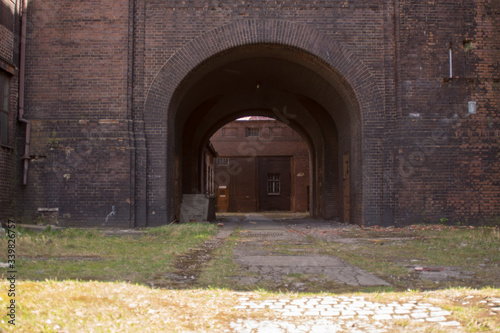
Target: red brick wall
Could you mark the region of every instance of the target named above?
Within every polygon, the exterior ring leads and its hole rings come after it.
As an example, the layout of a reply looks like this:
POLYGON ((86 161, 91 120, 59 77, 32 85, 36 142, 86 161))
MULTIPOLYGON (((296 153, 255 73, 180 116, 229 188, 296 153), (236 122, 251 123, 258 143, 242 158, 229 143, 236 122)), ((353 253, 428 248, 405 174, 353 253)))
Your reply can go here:
POLYGON ((276 121, 255 120, 257 121, 234 121, 219 129, 210 139, 219 156, 224 157, 237 158, 242 171, 232 175, 230 182, 238 184, 226 184, 226 167, 219 167, 215 170, 224 173, 215 179, 224 182, 224 186, 229 186, 230 192, 230 207, 239 207, 238 202, 244 202, 245 208, 232 210, 251 211, 258 209, 257 186, 256 172, 257 168, 255 163, 240 163, 244 160, 254 161, 260 157, 280 156, 285 157, 291 157, 292 179, 292 194, 290 202, 292 211, 302 212, 307 211, 307 189, 309 185, 309 158, 308 147, 301 137, 292 129, 284 124, 276 121), (260 130, 260 137, 246 137, 246 128, 255 128, 260 130), (250 189, 250 192, 245 191, 250 189))
POLYGON ((131 216, 131 205, 135 200, 131 197, 130 144, 131 137, 128 117, 129 59, 129 8, 127 2, 86 1, 87 2, 29 0, 26 73, 26 117, 32 121, 32 142, 29 183, 23 191, 21 212, 25 220, 29 221, 39 207, 58 208, 62 225, 101 225, 107 220, 108 225, 118 224, 128 226, 131 216))
MULTIPOLYGON (((123 226, 164 224, 174 218, 177 169, 189 170, 182 162, 183 149, 190 150, 182 135, 186 123, 190 114, 201 105, 190 105, 189 101, 204 92, 190 90, 204 73, 224 63, 228 53, 249 44, 260 44, 265 52, 273 44, 280 44, 279 55, 313 71, 332 86, 331 90, 322 89, 319 78, 293 77, 286 84, 302 84, 307 93, 293 95, 307 111, 299 124, 316 143, 322 139, 331 146, 314 146, 323 156, 313 170, 323 181, 315 201, 339 202, 341 177, 339 156, 350 150, 352 166, 351 221, 367 224, 405 224, 424 220, 477 221, 494 218, 500 214, 499 169, 499 6, 496 0, 433 1, 403 0, 291 1, 220 1, 190 0, 184 1, 142 0, 119 2, 96 0, 89 2, 31 0, 29 10, 27 69, 26 116, 33 121, 33 148, 28 187, 19 189, 18 211, 29 220, 38 207, 60 208, 61 220, 67 225, 100 225, 109 215, 108 222, 123 226), (448 79, 448 51, 451 44, 455 74, 448 79), (467 115, 468 101, 477 102, 477 115, 467 115), (318 130, 308 123, 308 118, 316 121, 318 130)), ((201 136, 207 134, 221 120, 215 117, 206 119, 201 136)), ((325 208, 324 216, 333 217, 342 207, 333 205, 317 205, 325 208)), ((3 55, 17 52, 3 49, 11 43, 1 35, 0 49, 3 55)), ((210 83, 216 89, 218 81, 210 83)))
POLYGON ((499 78, 500 6, 497 1, 475 1, 444 3, 437 1, 421 6, 419 1, 402 1, 400 17, 401 62, 399 66, 401 82, 401 114, 398 151, 399 171, 396 175, 399 183, 398 218, 403 222, 427 220, 437 222, 442 218, 461 223, 495 218, 499 213, 500 184, 499 133, 500 124, 499 103, 499 78), (477 114, 468 114, 468 101, 477 102, 477 114), (450 79, 449 66, 449 51, 451 47, 453 60, 453 73, 450 79))
POLYGON ((14 209, 16 202, 16 197, 15 193, 16 187, 20 183, 16 177, 16 160, 17 154, 16 145, 17 123, 17 89, 18 83, 17 70, 18 62, 17 53, 19 24, 18 17, 19 9, 15 7, 15 2, 8 0, 0 0, 0 7, 1 11, 0 20, 0 71, 10 79, 10 85, 8 130, 9 136, 7 145, 0 145, 0 219, 4 220, 16 217, 14 209))
POLYGON ((3 59, 7 59, 12 62, 13 52, 13 39, 14 35, 13 35, 12 31, 3 25, 0 25, 0 57, 3 59))

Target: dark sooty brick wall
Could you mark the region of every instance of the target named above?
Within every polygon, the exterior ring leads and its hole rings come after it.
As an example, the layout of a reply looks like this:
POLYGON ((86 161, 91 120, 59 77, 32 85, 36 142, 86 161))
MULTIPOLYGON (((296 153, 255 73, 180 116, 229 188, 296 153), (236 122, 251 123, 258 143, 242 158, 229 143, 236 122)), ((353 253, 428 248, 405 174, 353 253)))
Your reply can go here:
MULTIPOLYGON (((32 122, 32 146, 28 186, 16 185, 15 206, 20 217, 31 220, 39 208, 59 208, 59 221, 65 225, 87 225, 152 226, 175 220, 182 194, 200 191, 200 158, 207 140, 220 126, 243 115, 255 114, 283 118, 308 141, 312 168, 312 215, 319 217, 344 219, 346 187, 351 222, 368 225, 397 225, 445 217, 452 221, 478 221, 497 217, 500 213, 499 110, 499 16, 500 6, 497 0, 432 1, 402 0, 257 1, 149 0, 120 1, 30 0, 28 10, 26 115, 32 122), (349 154, 350 178, 344 180, 342 155, 349 154), (468 113, 469 102, 475 102, 476 114, 468 113), (453 74, 449 70, 450 48, 453 59, 453 74)), ((2 150, 1 168, 8 163, 2 150)), ((2 171, 2 184, 10 177, 2 171)), ((17 180, 22 173, 19 161, 17 180)))
MULTIPOLYGON (((17 185, 21 184, 21 180, 16 178, 16 161, 20 162, 19 155, 16 144, 17 124, 18 87, 19 33, 20 26, 19 15, 19 5, 9 0, 0 0, 0 73, 3 82, 2 93, 8 90, 8 95, 1 97, 2 103, 7 102, 7 109, 4 109, 4 105, 0 105, 2 114, 0 133, 3 139, 0 145, 0 220, 6 220, 15 216, 14 208, 17 204, 15 194, 17 185)), ((24 135, 24 125, 22 128, 24 135)), ((20 151, 22 151, 22 145, 20 151)))

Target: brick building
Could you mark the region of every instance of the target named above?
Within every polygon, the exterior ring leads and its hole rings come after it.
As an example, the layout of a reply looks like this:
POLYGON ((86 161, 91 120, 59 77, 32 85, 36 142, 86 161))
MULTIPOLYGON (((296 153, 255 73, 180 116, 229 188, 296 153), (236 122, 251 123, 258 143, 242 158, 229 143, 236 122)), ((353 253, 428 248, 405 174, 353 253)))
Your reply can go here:
POLYGON ((57 211, 62 225, 100 225, 106 220, 111 226, 161 226, 177 217, 183 194, 203 192, 203 157, 208 139, 223 125, 242 116, 271 116, 285 123, 302 136, 309 147, 311 166, 311 214, 316 217, 344 219, 345 213, 353 223, 368 225, 400 225, 424 220, 479 221, 497 218, 500 213, 499 111, 500 87, 500 3, 496 0, 431 1, 401 0, 285 0, 275 1, 187 0, 183 1, 137 0, 80 2, 72 0, 1 0, 0 49, 2 80, 9 85, 9 110, 2 109, 2 138, 8 128, 8 144, 0 147, 1 218, 14 217, 29 221, 40 207, 57 211), (21 52, 21 20, 26 22, 26 52, 21 52))
MULTIPOLYGON (((0 220, 5 220, 15 215, 16 198, 15 193, 16 186, 21 184, 22 181, 16 179, 16 161, 21 162, 23 153, 22 149, 16 150, 16 136, 20 127, 19 135, 24 134, 25 128, 24 123, 17 127, 18 119, 18 100, 19 66, 20 34, 20 7, 17 2, 13 1, 2 0, 0 3, 0 220)), ((20 120, 24 119, 21 113, 20 120)))
POLYGON ((310 186, 309 179, 309 159, 308 146, 293 129, 280 122, 270 118, 256 117, 247 117, 231 122, 220 129, 212 136, 210 140, 218 154, 215 167, 215 185, 217 189, 218 211, 243 212, 268 211, 274 210, 302 212, 308 211, 308 194, 310 186))

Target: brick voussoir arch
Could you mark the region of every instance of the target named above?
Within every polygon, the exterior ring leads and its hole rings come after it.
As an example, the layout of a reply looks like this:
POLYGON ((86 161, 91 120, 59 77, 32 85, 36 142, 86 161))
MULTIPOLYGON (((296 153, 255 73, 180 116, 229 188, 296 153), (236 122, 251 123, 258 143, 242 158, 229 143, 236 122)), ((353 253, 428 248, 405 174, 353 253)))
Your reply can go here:
MULTIPOLYGON (((146 94, 144 111, 145 135, 149 145, 162 148, 149 149, 145 158, 148 162, 148 187, 147 192, 155 196, 159 193, 166 196, 165 186, 174 171, 173 166, 164 161, 158 161, 158 156, 167 156, 167 160, 173 158, 172 130, 174 125, 175 106, 179 97, 179 88, 193 70, 212 57, 235 48, 255 44, 272 44, 303 51, 317 59, 319 64, 328 65, 341 80, 335 84, 346 94, 353 104, 349 115, 361 138, 360 149, 365 150, 380 148, 375 141, 363 136, 363 114, 380 114, 383 110, 379 103, 383 100, 375 79, 366 66, 346 47, 329 36, 304 25, 282 20, 265 20, 254 19, 238 21, 209 31, 191 41, 172 55, 158 72, 146 94), (154 178, 158 179, 166 177, 165 183, 154 182, 149 179, 154 178), (161 155, 159 149, 163 150, 161 155)), ((166 200, 167 204, 165 217, 171 218, 172 200, 166 200)), ((370 173, 370 169, 363 163, 363 174, 370 173)), ((163 210, 155 206, 147 210, 163 210)), ((159 219, 163 214, 157 214, 153 219, 159 219)), ((362 186, 360 195, 365 191, 362 186)), ((148 225, 162 224, 153 222, 148 225)), ((363 196, 363 203, 368 199, 363 196)))
POLYGON ((254 44, 276 44, 293 48, 300 49, 317 57, 330 66, 344 79, 351 85, 362 110, 369 109, 372 103, 382 96, 378 89, 374 91, 372 86, 375 79, 367 67, 346 47, 332 38, 304 25, 282 20, 242 20, 231 24, 216 28, 192 40, 168 59, 156 76, 147 93, 146 100, 146 110, 156 94, 161 94, 163 98, 171 99, 176 89, 186 76, 195 68, 208 59, 217 54, 236 47, 254 44))

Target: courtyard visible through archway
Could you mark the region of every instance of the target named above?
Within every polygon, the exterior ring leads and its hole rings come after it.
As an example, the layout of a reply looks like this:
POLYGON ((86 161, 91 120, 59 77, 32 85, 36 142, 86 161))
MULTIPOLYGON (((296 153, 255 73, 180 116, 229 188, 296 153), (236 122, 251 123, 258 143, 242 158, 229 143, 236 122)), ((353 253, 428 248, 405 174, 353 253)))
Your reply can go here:
MULTIPOLYGON (((302 51, 275 45, 258 44, 233 49, 207 60, 187 77, 178 89, 176 103, 171 106, 174 136, 173 153, 176 161, 175 178, 170 180, 175 184, 175 205, 177 213, 184 194, 206 193, 206 168, 204 162, 204 152, 209 139, 224 125, 243 116, 263 116, 273 118, 289 127, 300 136, 308 148, 308 183, 305 187, 306 210, 314 217, 361 223, 359 210, 361 190, 360 130, 355 121, 359 116, 357 102, 353 98, 351 89, 338 74, 302 51)), ((288 205, 267 204, 262 198, 254 204, 255 210, 291 210, 302 203, 288 199, 288 205)), ((259 144, 257 133, 243 133, 250 136, 256 135, 253 147, 238 148, 242 158, 245 152, 250 155, 256 155, 255 147, 259 144)), ((277 172, 265 172, 266 181, 271 187, 272 179, 266 177, 279 177, 277 172)), ((275 163, 274 169, 283 169, 283 161, 262 161, 258 163, 275 163)), ((261 140, 271 140, 273 135, 267 128, 267 133, 262 133, 261 140)), ((279 196, 271 197, 268 192, 266 198, 277 199, 279 196)))

